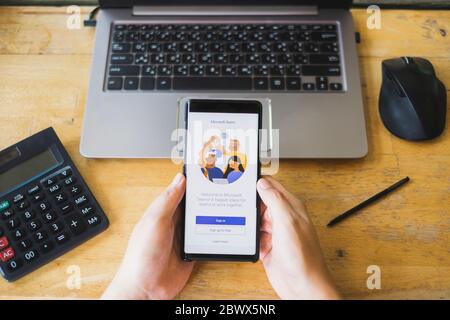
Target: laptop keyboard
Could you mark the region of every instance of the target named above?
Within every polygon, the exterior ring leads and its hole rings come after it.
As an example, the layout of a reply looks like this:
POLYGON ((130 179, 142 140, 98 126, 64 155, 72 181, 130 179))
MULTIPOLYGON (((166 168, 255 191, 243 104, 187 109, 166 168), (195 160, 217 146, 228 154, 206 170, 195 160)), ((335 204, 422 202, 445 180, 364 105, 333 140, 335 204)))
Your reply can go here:
POLYGON ((114 24, 112 28, 106 75, 105 90, 116 91, 178 91, 207 90, 224 91, 228 90, 241 91, 289 91, 334 92, 343 90, 342 71, 337 24, 180 24, 161 25, 149 24, 114 24))

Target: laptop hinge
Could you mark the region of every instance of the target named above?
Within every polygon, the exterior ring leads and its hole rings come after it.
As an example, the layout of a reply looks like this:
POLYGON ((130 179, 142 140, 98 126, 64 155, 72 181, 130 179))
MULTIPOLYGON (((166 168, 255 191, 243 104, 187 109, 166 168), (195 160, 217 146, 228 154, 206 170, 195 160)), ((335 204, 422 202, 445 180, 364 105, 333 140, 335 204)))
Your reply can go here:
POLYGON ((318 15, 318 6, 133 6, 133 15, 142 16, 224 16, 285 16, 308 15, 318 15))

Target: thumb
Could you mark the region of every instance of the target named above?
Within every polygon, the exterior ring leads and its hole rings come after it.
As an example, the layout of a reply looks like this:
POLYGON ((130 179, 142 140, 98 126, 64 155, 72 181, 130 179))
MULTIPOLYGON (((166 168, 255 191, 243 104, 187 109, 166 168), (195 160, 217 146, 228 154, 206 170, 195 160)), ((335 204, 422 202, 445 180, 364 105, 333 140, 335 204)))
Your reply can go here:
POLYGON ((292 208, 289 203, 284 197, 280 191, 279 191, 272 185, 270 181, 262 177, 257 184, 257 190, 263 202, 268 210, 271 221, 279 219, 284 220, 283 218, 289 215, 292 210, 292 208))
POLYGON ((154 217, 164 217, 166 216, 171 218, 174 214, 176 209, 178 206, 184 195, 185 189, 185 177, 179 172, 174 178, 171 183, 153 202, 150 206, 147 211, 148 214, 154 217))

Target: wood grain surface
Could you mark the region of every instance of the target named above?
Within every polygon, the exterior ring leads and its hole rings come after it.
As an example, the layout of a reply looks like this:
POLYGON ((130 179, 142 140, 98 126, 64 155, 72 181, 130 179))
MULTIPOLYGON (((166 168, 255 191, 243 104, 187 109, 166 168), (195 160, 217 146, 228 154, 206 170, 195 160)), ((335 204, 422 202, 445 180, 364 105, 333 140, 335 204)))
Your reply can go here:
MULTIPOLYGON (((305 201, 318 232, 327 262, 339 288, 345 298, 368 299, 396 299, 405 298, 450 299, 450 131, 446 130, 440 138, 430 142, 412 143, 394 138, 383 126, 378 115, 378 98, 381 76, 380 64, 383 59, 405 55, 427 57, 434 65, 438 76, 450 89, 450 11, 382 11, 382 30, 367 30, 365 10, 353 10, 353 17, 363 40, 358 46, 370 149, 368 157, 358 160, 281 160, 280 170, 276 177, 294 193, 305 201), (406 175, 413 180, 396 193, 332 229, 324 227, 330 219, 406 175), (371 265, 380 265, 382 284, 381 290, 368 290, 366 268, 371 265)), ((48 126, 53 126, 110 219, 112 225, 106 232, 15 283, 0 282, 0 297, 6 299, 29 298, 98 298, 109 283, 120 263, 130 232, 147 206, 181 168, 167 160, 147 160, 84 159, 79 153, 80 133, 87 92, 91 53, 95 30, 91 28, 66 29, 66 7, 0 7, 0 150, 48 126), (67 285, 69 266, 80 266, 82 284, 80 289, 70 289, 67 285)), ((197 263, 194 274, 179 299, 268 299, 277 298, 267 279, 261 263, 197 263)), ((83 15, 93 8, 83 7, 83 15)))

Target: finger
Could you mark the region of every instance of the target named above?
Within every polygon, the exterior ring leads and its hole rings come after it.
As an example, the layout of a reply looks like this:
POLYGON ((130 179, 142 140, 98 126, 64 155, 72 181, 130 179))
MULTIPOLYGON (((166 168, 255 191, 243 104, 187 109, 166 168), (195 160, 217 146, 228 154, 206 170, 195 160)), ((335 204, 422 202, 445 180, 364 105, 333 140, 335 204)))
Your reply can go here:
POLYGON ((260 230, 263 232, 271 233, 272 231, 271 222, 268 214, 267 211, 262 211, 261 214, 261 221, 260 230))
POLYGON ((267 179, 261 178, 257 184, 257 190, 262 200, 268 209, 266 212, 269 212, 271 223, 280 218, 281 221, 285 217, 291 214, 292 208, 289 203, 279 191, 275 188, 272 185, 267 179))
POLYGON ((264 178, 267 179, 275 189, 277 189, 287 200, 290 204, 295 210, 295 212, 299 213, 302 217, 308 221, 309 221, 309 217, 307 213, 306 208, 304 204, 300 199, 290 192, 279 182, 272 177, 268 176, 264 178))
POLYGON ((268 233, 264 232, 262 232, 260 238, 260 259, 262 262, 271 251, 272 249, 272 235, 268 233))
POLYGON ((174 178, 170 185, 156 198, 147 210, 147 214, 151 215, 153 217, 168 217, 172 218, 178 206, 184 195, 185 187, 185 177, 179 172, 174 178))

